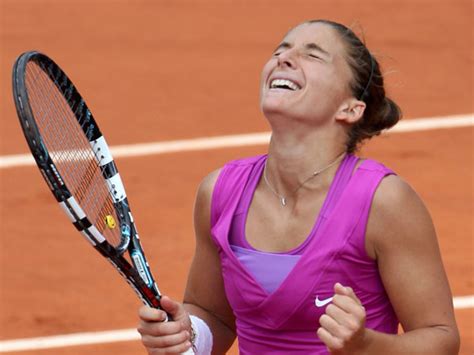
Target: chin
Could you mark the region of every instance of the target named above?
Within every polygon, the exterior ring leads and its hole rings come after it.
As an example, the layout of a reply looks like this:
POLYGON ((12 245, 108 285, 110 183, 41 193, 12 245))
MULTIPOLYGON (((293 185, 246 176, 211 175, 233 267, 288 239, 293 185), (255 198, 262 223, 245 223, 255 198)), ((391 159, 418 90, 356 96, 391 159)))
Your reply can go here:
POLYGON ((285 112, 289 112, 291 104, 285 98, 273 96, 274 97, 268 96, 261 100, 260 107, 262 111, 262 112, 266 113, 267 112, 279 112, 283 113, 285 112))
POLYGON ((279 122, 280 123, 294 121, 299 121, 299 120, 296 114, 290 110, 286 110, 279 106, 271 106, 267 105, 260 108, 262 112, 270 124, 279 122))
POLYGON ((261 106, 260 108, 262 112, 268 119, 268 117, 276 115, 281 116, 288 116, 289 112, 286 110, 280 105, 270 105, 266 104, 261 106))

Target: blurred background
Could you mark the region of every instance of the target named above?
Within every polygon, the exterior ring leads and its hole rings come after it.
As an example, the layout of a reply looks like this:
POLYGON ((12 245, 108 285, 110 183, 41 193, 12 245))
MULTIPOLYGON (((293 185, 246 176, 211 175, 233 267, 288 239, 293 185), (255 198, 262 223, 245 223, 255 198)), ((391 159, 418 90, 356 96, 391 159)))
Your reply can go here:
MULTIPOLYGON (((421 118, 473 114, 473 72, 472 1, 468 0, 330 0, 252 0, 173 0, 0 0, 0 159, 28 152, 16 115, 11 94, 11 69, 16 57, 26 50, 39 50, 54 59, 66 72, 82 93, 111 146, 269 131, 268 126, 258 107, 260 70, 288 29, 305 20, 325 18, 344 23, 365 39, 368 46, 382 64, 389 94, 402 108, 406 120, 421 118)), ((137 322, 138 300, 108 264, 94 253, 64 218, 34 166, 0 167, 0 340, 133 328, 137 322)), ((384 135, 368 143, 360 153, 384 162, 409 182, 424 199, 434 219, 446 268, 454 296, 474 295, 473 232, 473 125, 466 127, 384 135)), ((118 165, 125 184, 147 255, 163 292, 180 300, 193 251, 192 210, 195 191, 203 176, 229 160, 266 151, 264 144, 243 148, 229 148, 118 159, 118 165)), ((116 354, 144 353, 138 341, 64 348, 24 351, 25 354, 116 354)), ((455 311, 463 337, 462 353, 474 354, 473 305, 455 311)))

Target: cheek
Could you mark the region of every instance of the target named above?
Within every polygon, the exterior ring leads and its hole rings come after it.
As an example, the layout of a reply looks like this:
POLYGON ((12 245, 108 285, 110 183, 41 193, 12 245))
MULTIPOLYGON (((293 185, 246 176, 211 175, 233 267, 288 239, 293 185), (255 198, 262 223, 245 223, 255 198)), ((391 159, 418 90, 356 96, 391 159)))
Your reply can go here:
POLYGON ((260 78, 260 83, 261 87, 263 87, 265 83, 271 72, 275 66, 274 64, 275 60, 273 59, 271 59, 265 64, 262 70, 260 78))
POLYGON ((264 66, 261 73, 260 78, 259 94, 260 100, 260 105, 262 105, 262 99, 264 94, 265 86, 267 80, 272 70, 273 66, 270 59, 264 66))
POLYGON ((343 87, 344 83, 340 80, 342 79, 336 75, 320 75, 307 80, 308 86, 305 93, 302 96, 300 109, 307 113, 319 116, 325 116, 332 115, 344 98, 343 91, 343 87))
POLYGON ((346 97, 347 95, 347 86, 346 77, 339 72, 335 70, 333 70, 312 80, 315 95, 322 95, 326 100, 331 101, 335 100, 338 101, 346 97))

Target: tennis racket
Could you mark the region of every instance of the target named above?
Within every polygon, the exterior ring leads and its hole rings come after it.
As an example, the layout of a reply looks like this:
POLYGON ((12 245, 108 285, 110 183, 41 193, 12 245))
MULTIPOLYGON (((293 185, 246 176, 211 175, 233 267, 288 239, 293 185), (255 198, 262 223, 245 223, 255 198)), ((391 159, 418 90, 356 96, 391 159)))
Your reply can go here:
POLYGON ((159 309, 161 294, 153 277, 141 246, 122 181, 107 144, 83 98, 68 77, 55 62, 45 55, 31 50, 19 56, 13 67, 13 92, 17 113, 28 145, 43 177, 60 206, 76 228, 93 247, 112 264, 135 291, 145 304, 159 309))

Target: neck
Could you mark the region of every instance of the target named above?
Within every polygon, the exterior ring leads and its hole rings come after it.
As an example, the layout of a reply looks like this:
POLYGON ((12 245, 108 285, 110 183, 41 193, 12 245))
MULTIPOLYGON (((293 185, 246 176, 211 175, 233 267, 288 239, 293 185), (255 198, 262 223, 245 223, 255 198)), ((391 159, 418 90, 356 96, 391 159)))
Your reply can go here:
POLYGON ((275 190, 283 196, 288 196, 292 193, 300 186, 304 184, 303 188, 314 187, 329 183, 332 179, 333 175, 339 164, 335 164, 322 173, 318 178, 307 181, 312 174, 314 172, 324 168, 330 164, 344 152, 345 148, 344 142, 340 142, 340 133, 322 132, 315 130, 303 132, 298 134, 293 131, 291 135, 286 132, 280 132, 274 130, 271 139, 266 169, 266 175, 275 190))

